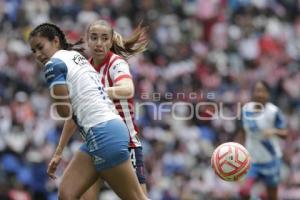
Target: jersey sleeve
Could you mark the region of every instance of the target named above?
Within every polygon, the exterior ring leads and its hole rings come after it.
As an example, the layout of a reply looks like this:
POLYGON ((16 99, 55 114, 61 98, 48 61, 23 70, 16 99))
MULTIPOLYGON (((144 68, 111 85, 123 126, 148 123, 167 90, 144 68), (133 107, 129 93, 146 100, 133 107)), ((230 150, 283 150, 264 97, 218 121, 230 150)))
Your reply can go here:
POLYGON ((125 60, 121 59, 117 59, 110 68, 109 70, 109 74, 113 83, 115 83, 119 81, 124 78, 132 78, 129 68, 129 67, 128 63, 125 60))
POLYGON ((247 113, 246 108, 244 105, 241 110, 239 123, 238 124, 240 128, 243 128, 245 121, 246 116, 247 118, 247 113))
POLYGON ((277 111, 276 113, 275 120, 274 124, 275 128, 282 129, 286 128, 286 122, 282 112, 281 111, 277 111))
POLYGON ((46 63, 44 71, 46 81, 49 88, 56 84, 63 84, 66 82, 67 70, 68 72, 66 64, 61 60, 59 59, 53 59, 53 58, 48 62, 46 63))

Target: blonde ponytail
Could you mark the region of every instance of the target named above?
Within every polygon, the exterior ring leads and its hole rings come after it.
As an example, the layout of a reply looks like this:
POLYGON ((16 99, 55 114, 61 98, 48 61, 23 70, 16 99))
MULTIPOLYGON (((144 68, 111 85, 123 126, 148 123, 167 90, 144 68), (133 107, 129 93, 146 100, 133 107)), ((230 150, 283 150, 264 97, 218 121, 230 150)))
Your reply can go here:
POLYGON ((123 49, 125 49, 124 44, 124 40, 121 34, 115 31, 113 31, 113 36, 112 41, 113 39, 113 45, 114 45, 123 49))
POLYGON ((141 24, 140 24, 129 38, 125 39, 117 32, 113 30, 113 36, 112 38, 113 42, 111 50, 114 53, 122 56, 126 59, 130 58, 129 57, 138 53, 144 52, 148 43, 148 40, 146 36, 146 28, 141 26, 141 24))

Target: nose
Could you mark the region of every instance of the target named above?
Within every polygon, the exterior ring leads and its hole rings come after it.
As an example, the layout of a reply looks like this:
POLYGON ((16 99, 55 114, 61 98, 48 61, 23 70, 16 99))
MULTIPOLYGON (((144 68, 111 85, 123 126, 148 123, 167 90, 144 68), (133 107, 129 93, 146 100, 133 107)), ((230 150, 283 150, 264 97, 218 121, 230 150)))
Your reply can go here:
POLYGON ((36 51, 35 54, 36 59, 40 61, 43 59, 42 56, 42 55, 40 51, 36 51))
POLYGON ((98 39, 96 44, 98 47, 102 47, 102 43, 103 44, 101 39, 98 39))

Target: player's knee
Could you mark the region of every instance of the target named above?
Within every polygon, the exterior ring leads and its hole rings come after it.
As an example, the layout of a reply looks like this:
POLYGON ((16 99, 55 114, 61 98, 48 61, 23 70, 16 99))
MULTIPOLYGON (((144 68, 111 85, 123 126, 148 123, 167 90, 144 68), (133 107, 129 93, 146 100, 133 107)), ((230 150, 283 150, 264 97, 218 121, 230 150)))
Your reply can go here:
POLYGON ((72 191, 66 188, 62 187, 60 187, 58 191, 58 199, 61 200, 72 200, 81 198, 78 196, 80 195, 78 195, 72 191))
POLYGON ((133 194, 133 198, 132 199, 136 200, 147 199, 145 195, 144 196, 143 192, 138 191, 140 192, 136 192, 133 194))
POLYGON ((148 199, 141 189, 137 189, 135 190, 128 193, 128 191, 126 195, 125 197, 124 195, 124 199, 139 200, 146 200, 148 199))
POLYGON ((97 200, 98 198, 98 197, 97 193, 93 193, 89 192, 89 193, 86 192, 85 194, 81 196, 80 200, 97 200))

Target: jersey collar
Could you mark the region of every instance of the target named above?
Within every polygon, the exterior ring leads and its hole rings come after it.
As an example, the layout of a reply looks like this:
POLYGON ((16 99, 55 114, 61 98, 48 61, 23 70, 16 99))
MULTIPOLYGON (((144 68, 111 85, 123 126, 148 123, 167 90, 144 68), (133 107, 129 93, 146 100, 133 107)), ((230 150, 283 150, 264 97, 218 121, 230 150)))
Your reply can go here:
POLYGON ((99 65, 95 67, 93 63, 93 59, 92 56, 89 60, 90 64, 92 64, 98 73, 102 67, 107 65, 109 63, 110 59, 113 54, 110 50, 104 59, 103 62, 99 64, 99 65))

